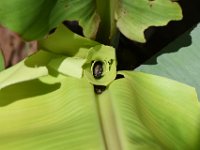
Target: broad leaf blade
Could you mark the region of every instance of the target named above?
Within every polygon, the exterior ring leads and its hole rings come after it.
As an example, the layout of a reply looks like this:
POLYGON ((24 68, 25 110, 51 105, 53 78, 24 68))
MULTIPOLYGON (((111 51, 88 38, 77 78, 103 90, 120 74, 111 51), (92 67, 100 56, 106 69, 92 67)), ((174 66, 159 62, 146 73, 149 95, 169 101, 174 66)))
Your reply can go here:
MULTIPOLYGON (((141 73, 129 72, 121 72, 126 78, 113 81, 104 93, 98 96, 94 94, 93 86, 84 79, 78 79, 57 74, 56 78, 49 76, 41 77, 37 79, 8 86, 0 90, 0 128, 2 132, 0 132, 0 149, 29 149, 33 148, 50 149, 60 146, 64 149, 87 149, 104 150, 106 146, 110 150, 131 150, 136 148, 145 149, 199 149, 199 104, 194 89, 171 80, 141 73), (15 91, 12 95, 8 94, 15 91), (187 140, 188 134, 191 134, 187 140), (171 115, 172 113, 177 115, 171 115)), ((37 62, 37 58, 30 60, 29 65, 35 61, 37 62)), ((42 64, 46 64, 48 59, 45 60, 42 64)), ((98 55, 94 55, 96 60, 98 55)))
POLYGON ((96 150, 105 150, 105 145, 104 145, 97 111, 96 106, 95 96, 93 92, 93 86, 91 85, 85 80, 68 77, 59 75, 56 79, 48 76, 35 80, 13 85, 4 89, 0 90, 0 149, 12 150, 43 149, 58 149, 83 150, 87 150, 91 149, 96 150))
POLYGON ((171 20, 179 20, 182 18, 182 14, 180 6, 175 2, 173 2, 170 0, 133 0, 135 1, 129 0, 125 0, 120 2, 118 11, 117 12, 117 25, 119 29, 127 38, 140 42, 145 42, 144 32, 148 27, 153 26, 161 26, 165 25, 171 20))
POLYGON ((199 78, 200 74, 200 55, 199 51, 200 47, 199 43, 200 39, 200 24, 197 25, 197 26, 190 30, 185 33, 167 46, 157 54, 144 64, 137 68, 136 70, 148 73, 155 74, 160 76, 164 76, 187 84, 192 86, 196 88, 199 97, 200 95, 200 82, 199 78))
POLYGON ((28 40, 37 39, 42 37, 48 33, 50 29, 54 28, 64 20, 71 20, 71 21, 75 20, 79 21, 79 23, 83 28, 84 35, 91 38, 94 38, 96 34, 100 20, 98 16, 95 11, 95 1, 91 0, 85 0, 84 2, 80 0, 76 1, 66 0, 50 0, 52 1, 46 0, 8 0, 10 1, 5 0, 1 0, 0 5, 0 23, 9 28, 20 34, 24 38, 28 40))
POLYGON ((200 129, 199 125, 200 121, 200 109, 196 94, 194 89, 190 87, 174 81, 164 78, 147 74, 136 72, 126 72, 124 71, 120 73, 126 77, 122 79, 119 79, 112 83, 106 92, 99 96, 99 102, 103 101, 104 95, 107 94, 107 97, 110 102, 111 108, 106 105, 101 109, 107 110, 111 109, 112 115, 115 122, 114 127, 117 128, 119 142, 122 150, 145 149, 153 150, 156 149, 180 149, 184 150, 193 149, 199 149, 199 141, 200 129))

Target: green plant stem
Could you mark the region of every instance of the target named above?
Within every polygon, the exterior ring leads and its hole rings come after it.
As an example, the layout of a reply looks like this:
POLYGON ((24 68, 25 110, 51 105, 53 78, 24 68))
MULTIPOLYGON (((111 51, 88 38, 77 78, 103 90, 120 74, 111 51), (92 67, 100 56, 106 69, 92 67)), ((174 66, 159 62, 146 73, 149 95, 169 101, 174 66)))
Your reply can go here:
POLYGON ((118 5, 118 1, 116 0, 96 0, 97 11, 100 16, 101 20, 97 35, 96 40, 101 43, 108 45, 111 45, 115 47, 116 48, 114 43, 117 43, 118 39, 115 38, 119 36, 117 36, 119 31, 117 30, 116 25, 115 15, 116 9, 118 5), (113 41, 114 41, 116 42, 113 43, 113 41))

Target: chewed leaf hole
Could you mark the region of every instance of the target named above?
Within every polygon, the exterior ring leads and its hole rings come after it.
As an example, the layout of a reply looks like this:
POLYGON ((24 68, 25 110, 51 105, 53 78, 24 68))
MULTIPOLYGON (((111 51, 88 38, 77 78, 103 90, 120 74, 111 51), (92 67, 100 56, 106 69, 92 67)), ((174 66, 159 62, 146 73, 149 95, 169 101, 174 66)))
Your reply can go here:
POLYGON ((92 72, 95 79, 100 79, 103 75, 103 70, 104 72, 103 66, 103 62, 99 61, 92 61, 92 72))
POLYGON ((50 30, 49 33, 49 34, 53 34, 56 30, 56 28, 54 28, 50 30))

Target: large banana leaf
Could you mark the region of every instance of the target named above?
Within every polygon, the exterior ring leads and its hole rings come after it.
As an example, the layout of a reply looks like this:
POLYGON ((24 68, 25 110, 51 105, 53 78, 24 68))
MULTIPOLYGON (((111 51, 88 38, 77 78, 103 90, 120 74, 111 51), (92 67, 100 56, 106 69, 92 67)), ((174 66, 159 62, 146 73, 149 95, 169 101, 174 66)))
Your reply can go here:
POLYGON ((30 0, 0 0, 0 23, 18 33, 27 40, 37 39, 42 37, 47 34, 50 30, 55 27, 63 21, 68 20, 72 21, 75 20, 79 22, 80 26, 82 26, 84 35, 90 38, 95 38, 99 28, 98 36, 108 39, 112 37, 116 31, 116 25, 122 33, 127 37, 133 40, 141 42, 145 42, 144 34, 144 30, 151 26, 158 26, 165 25, 171 20, 180 20, 182 17, 181 9, 177 3, 169 0, 133 0, 135 1, 129 0, 118 1, 116 0, 83 0, 30 0))
POLYGON ((182 82, 192 86, 196 88, 199 98, 200 96, 200 82, 199 78, 200 74, 200 55, 199 51, 200 47, 199 43, 200 39, 200 24, 198 24, 198 25, 189 30, 167 46, 143 65, 142 65, 135 70, 162 76, 176 80, 180 82, 182 82))
MULTIPOLYGON (((98 44, 79 53, 79 51, 69 58, 81 59, 85 58, 86 60, 81 69, 83 73, 81 77, 77 77, 63 71, 65 65, 71 65, 64 60, 59 65, 56 60, 60 57, 64 57, 68 58, 67 53, 61 54, 54 53, 49 48, 48 43, 41 41, 41 45, 45 49, 31 56, 15 66, 0 73, 0 110, 0 149, 11 150, 54 149, 63 150, 67 149, 74 150, 130 150, 139 149, 143 150, 166 149, 173 150, 177 149, 186 150, 190 149, 194 150, 198 150, 200 146, 199 142, 200 132, 200 106, 194 88, 188 86, 165 78, 139 72, 127 71, 123 71, 117 72, 125 77, 116 80, 112 77, 107 79, 107 75, 116 76, 116 68, 114 48, 98 44), (94 66, 93 61, 102 61, 103 72, 101 78, 97 79, 92 76, 94 66), (107 85, 106 89, 100 94, 96 94, 94 88, 98 88, 103 85, 107 85), (43 70, 41 75, 39 69, 43 70), (105 54, 105 50, 110 53, 105 54), (94 87, 93 84, 99 85, 94 87)), ((56 31, 55 36, 60 35, 56 31)), ((69 31, 62 30, 64 33, 69 31)), ((51 40, 50 45, 53 45, 51 40)), ((79 49, 84 46, 83 44, 79 49)))
POLYGON ((195 90, 192 88, 174 81, 160 77, 136 72, 121 72, 126 78, 115 80, 101 95, 96 95, 92 85, 85 79, 81 79, 60 75, 55 78, 51 76, 41 77, 34 80, 12 85, 0 90, 0 149, 12 150, 41 149, 65 149, 78 150, 82 149, 105 150, 109 150, 158 149, 179 149, 186 150, 191 149, 195 150, 199 149, 199 139, 200 129, 199 124, 200 110, 195 90))

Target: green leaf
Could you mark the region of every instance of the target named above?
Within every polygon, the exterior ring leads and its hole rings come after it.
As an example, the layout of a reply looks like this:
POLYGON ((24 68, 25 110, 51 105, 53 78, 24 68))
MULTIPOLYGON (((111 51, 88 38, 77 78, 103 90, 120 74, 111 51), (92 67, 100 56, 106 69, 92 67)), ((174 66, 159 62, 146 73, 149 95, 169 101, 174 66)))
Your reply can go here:
POLYGON ((69 75, 75 77, 81 78, 83 74, 82 75, 83 70, 82 67, 85 62, 89 52, 90 48, 96 45, 100 44, 95 41, 91 40, 78 35, 69 30, 68 28, 61 24, 62 25, 59 25, 55 32, 44 39, 39 41, 39 48, 56 54, 61 55, 60 56, 53 59, 48 63, 48 67, 56 71, 65 75, 69 75))
POLYGON ((46 66, 47 63, 48 65, 48 61, 54 56, 49 53, 42 51, 39 52, 15 65, 12 67, 1 72, 0 73, 0 89, 10 85, 26 81, 36 79, 39 77, 48 75, 48 70, 46 66))
POLYGON ((0 149, 17 149, 21 150, 30 149, 54 149, 58 147, 75 150, 79 149, 112 150, 130 150, 138 148, 141 149, 199 149, 199 128, 200 106, 194 89, 185 85, 164 78, 142 73, 130 72, 118 72, 126 78, 115 80, 116 74, 116 68, 115 51, 112 47, 101 45, 96 45, 89 49, 85 48, 78 48, 78 51, 71 57, 46 51, 40 51, 11 68, 0 73, 1 82, 0 97, 0 149), (103 70, 100 78, 94 78, 94 72, 95 62, 101 61, 103 70), (93 85, 103 85, 107 87, 103 93, 99 95, 95 94, 93 85), (84 75, 81 79, 70 77, 67 75, 80 75, 80 69, 83 62, 78 61, 82 59, 86 61, 83 67, 84 75), (74 72, 65 71, 65 69, 73 70, 74 66, 79 69, 74 72), (75 60, 76 56, 79 59, 75 60))
POLYGON ((138 72, 132 72, 124 71, 119 73, 124 74, 125 78, 114 81, 107 90, 99 96, 100 110, 102 118, 102 122, 104 126, 105 136, 109 150, 132 150, 136 149, 147 150, 153 150, 157 149, 161 150, 165 149, 172 150, 178 149, 185 150, 191 149, 195 150, 199 149, 199 141, 200 129, 199 125, 200 121, 200 108, 194 88, 188 86, 168 79, 138 72), (120 146, 117 148, 112 148, 115 146, 120 146))
POLYGON ((115 49, 111 47, 100 44, 97 42, 80 36, 72 32, 67 28, 64 25, 60 25, 54 33, 45 39, 39 41, 39 47, 44 50, 52 52, 61 55, 62 53, 62 56, 56 58, 51 60, 48 65, 49 68, 56 70, 56 71, 65 75, 68 75, 76 77, 81 78, 83 74, 82 73, 84 69, 84 75, 88 80, 90 82, 93 84, 98 85, 107 85, 116 78, 116 62, 115 49), (96 61, 101 61, 103 64, 103 76, 101 79, 97 80, 94 78, 93 73, 93 65, 96 61))
POLYGON ((199 78, 200 72, 200 55, 199 51, 200 47, 199 43, 200 39, 200 24, 198 24, 198 25, 185 33, 178 38, 167 46, 157 54, 144 64, 136 69, 136 70, 161 76, 162 76, 176 80, 187 84, 196 88, 199 98, 200 96, 200 82, 199 78))
MULTIPOLYGON (((14 67, 0 73, 0 84, 2 89, 0 89, 0 149, 10 150, 45 149, 53 149, 88 150, 92 149, 97 150, 112 150, 155 149, 167 149, 172 150, 176 149, 187 150, 189 149, 196 150, 200 147, 199 141, 200 133, 200 106, 194 88, 185 85, 168 79, 143 73, 123 71, 118 72, 125 77, 114 81, 116 74, 116 65, 114 48, 102 45, 94 45, 89 49, 85 47, 77 48, 76 54, 71 54, 72 57, 66 57, 69 51, 60 49, 56 55, 47 42, 43 50, 26 59, 14 67), (78 62, 83 58, 87 60, 83 67, 84 71, 84 77, 80 79, 60 74, 69 74, 64 70, 67 65, 70 70, 74 65, 79 68, 83 62, 78 62), (102 79, 94 79, 93 69, 95 61, 101 61, 103 69, 102 79), (94 93, 94 88, 92 84, 103 85, 108 85, 106 89, 103 93, 98 95, 94 93), (107 73, 109 79, 103 81, 107 73), (74 60, 76 55, 79 60, 74 60), (64 52, 63 56, 60 52, 64 52)), ((74 74, 80 74, 76 70, 74 74)), ((63 42, 61 47, 65 47, 63 42)))
POLYGON ((112 82, 105 92, 99 95, 94 94, 93 86, 85 79, 80 79, 59 75, 55 77, 47 76, 10 86, 0 90, 0 149, 12 150, 43 149, 68 149, 75 150, 80 149, 109 150, 158 149, 179 149, 186 150, 199 148, 199 121, 200 109, 196 94, 194 89, 190 87, 174 81, 160 77, 141 73, 124 71, 119 73, 126 77, 112 82))
POLYGON ((58 27, 54 33, 39 41, 39 48, 45 50, 58 54, 62 54, 68 56, 78 56, 82 57, 82 58, 87 56, 87 52, 89 51, 86 51, 86 55, 82 50, 82 53, 79 52, 80 47, 81 48, 85 48, 89 49, 89 48, 99 44, 98 42, 85 38, 74 33, 68 29, 68 28, 61 24, 58 27))
POLYGON ((182 17, 181 8, 177 3, 170 0, 126 0, 122 1, 112 0, 85 0, 84 2, 80 0, 73 1, 71 0, 56 0, 52 1, 46 0, 1 0, 0 5, 0 24, 4 25, 5 27, 9 28, 18 33, 25 39, 28 40, 38 39, 44 37, 50 30, 54 28, 63 21, 66 20, 74 21, 74 20, 78 21, 83 30, 84 35, 89 38, 95 39, 97 33, 97 40, 106 43, 109 39, 111 43, 115 35, 116 37, 117 27, 127 37, 132 40, 140 42, 145 42, 144 34, 144 30, 151 26, 162 26, 167 24, 171 20, 180 20, 182 17))
POLYGON ((0 50, 0 70, 1 72, 4 68, 4 60, 2 52, 0 50))
POLYGON ((0 89, 10 85, 26 81, 35 79, 42 76, 51 75, 55 76, 60 73, 67 76, 71 76, 79 78, 83 77, 83 69, 84 71, 84 75, 92 84, 101 85, 107 85, 116 78, 116 65, 115 52, 114 48, 107 46, 101 45, 96 42, 80 36, 72 32, 63 25, 60 25, 54 33, 45 39, 41 40, 39 43, 39 48, 42 49, 33 55, 27 58, 22 62, 7 70, 4 73, 0 74, 0 89), (103 71, 102 78, 98 80, 94 79, 93 73, 92 71, 93 69, 92 62, 99 61, 103 62, 103 71), (69 42, 69 44, 65 42, 69 42))
POLYGON ((1 0, 0 5, 0 23, 9 28, 19 33, 24 39, 31 40, 40 38, 47 34, 49 30, 55 27, 63 21, 66 20, 71 20, 71 21, 75 20, 79 21, 79 24, 83 27, 83 31, 85 36, 91 38, 95 38, 99 23, 100 19, 95 10, 95 0, 85 0, 84 2, 80 0, 76 1, 66 0, 28 0, 30 1, 24 0, 1 0))
POLYGON ((47 149, 51 150, 55 149, 64 150, 68 149, 73 150, 106 150, 101 132, 100 123, 98 119, 98 113, 96 108, 95 97, 93 90, 93 86, 89 84, 86 80, 59 75, 58 77, 54 78, 50 76, 46 76, 41 78, 26 82, 13 85, 4 89, 0 90, 0 149, 13 150, 20 150, 47 149))
POLYGON ((135 1, 129 0, 123 0, 125 1, 120 1, 119 5, 119 9, 117 11, 117 26, 122 33, 128 38, 135 41, 141 42, 145 42, 144 32, 148 27, 153 26, 161 26, 165 25, 171 20, 178 20, 182 19, 182 14, 181 9, 177 2, 172 2, 172 0, 133 0, 135 1))
POLYGON ((82 58, 76 57, 71 57, 61 56, 60 58, 56 58, 51 60, 48 65, 49 68, 53 69, 58 72, 63 74, 64 75, 69 76, 67 75, 75 77, 80 78, 83 76, 83 71, 82 67, 83 65, 86 61, 87 60, 82 58))
MULTIPOLYGON (((86 62, 86 58, 83 58, 75 56, 76 57, 70 57, 62 55, 58 55, 53 53, 41 50, 40 50, 34 54, 33 55, 28 57, 19 63, 4 71, 5 72, 0 72, 0 89, 15 84, 27 81, 36 79, 42 76, 52 75, 54 76, 59 73, 63 74, 67 76, 71 76, 75 77, 80 78, 83 76, 83 71, 82 67, 85 62, 86 62)), ((77 56, 79 56, 85 52, 87 52, 86 54, 88 53, 88 49, 84 49, 80 48, 78 53, 79 55, 77 56)))

